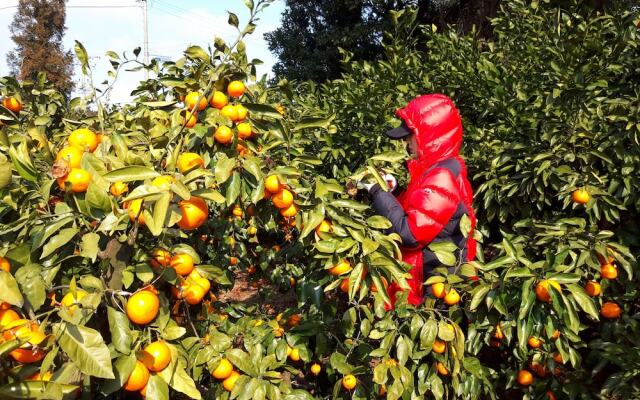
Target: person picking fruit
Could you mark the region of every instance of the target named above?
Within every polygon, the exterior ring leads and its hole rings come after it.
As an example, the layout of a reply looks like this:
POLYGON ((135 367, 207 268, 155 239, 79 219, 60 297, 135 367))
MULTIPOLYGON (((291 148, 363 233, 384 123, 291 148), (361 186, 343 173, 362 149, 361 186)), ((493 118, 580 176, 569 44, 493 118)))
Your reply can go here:
MULTIPOLYGON (((457 245, 456 256, 462 263, 475 259, 476 245, 473 236, 476 220, 472 206, 473 194, 467 175, 466 165, 459 154, 462 143, 463 130, 459 112, 450 98, 441 94, 430 94, 417 97, 395 113, 403 122, 398 128, 387 131, 386 135, 393 139, 404 139, 413 158, 407 162, 410 180, 405 191, 396 197, 392 192, 396 192, 397 180, 388 174, 382 177, 389 185, 390 191, 385 191, 377 184, 363 184, 371 195, 375 211, 388 219, 393 224, 389 231, 401 235, 403 260, 413 266, 410 272, 408 302, 417 305, 423 302, 423 283, 427 277, 433 274, 433 270, 442 265, 436 256, 427 246, 433 242, 449 241, 457 245), (463 234, 459 224, 464 214, 470 218, 470 231, 463 234)), ((394 304, 400 288, 395 282, 388 287, 389 298, 394 304)), ((450 273, 455 273, 455 268, 450 268, 450 273)))

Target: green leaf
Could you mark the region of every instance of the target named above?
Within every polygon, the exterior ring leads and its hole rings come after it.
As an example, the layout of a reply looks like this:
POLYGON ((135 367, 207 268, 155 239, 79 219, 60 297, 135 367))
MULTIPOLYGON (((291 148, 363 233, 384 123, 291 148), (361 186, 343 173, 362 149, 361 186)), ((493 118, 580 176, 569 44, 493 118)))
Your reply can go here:
POLYGON ((215 175, 216 182, 220 185, 227 181, 231 175, 236 164, 236 158, 229 158, 223 157, 216 163, 214 175, 215 175))
POLYGON ((593 300, 585 291, 582 287, 576 284, 569 284, 565 286, 572 294, 573 298, 583 311, 590 315, 593 319, 597 320, 599 318, 597 309, 593 300))
POLYGON ((244 160, 243 167, 244 169, 256 178, 257 181, 261 181, 264 175, 261 169, 261 160, 256 157, 248 157, 244 160))
POLYGON ((240 175, 238 172, 234 172, 231 180, 227 189, 226 198, 226 204, 229 206, 235 202, 237 198, 240 193, 241 183, 242 180, 240 175))
POLYGON ((15 274, 15 278, 19 285, 22 293, 24 293, 31 306, 36 311, 44 304, 46 297, 45 283, 41 273, 41 266, 37 264, 28 264, 19 268, 15 274))
POLYGON ((304 227, 299 238, 302 239, 309 235, 324 219, 324 207, 321 205, 317 205, 314 209, 307 213, 305 215, 307 219, 304 223, 304 227))
POLYGON ((369 209, 369 206, 358 202, 357 201, 342 199, 338 199, 340 200, 335 200, 331 202, 331 206, 335 207, 346 208, 350 209, 359 210, 359 211, 369 209))
POLYGON ((225 202, 225 198, 219 191, 211 189, 200 189, 192 192, 191 195, 215 202, 220 204, 225 202))
POLYGON ((239 21, 237 15, 231 12, 227 12, 229 13, 228 23, 233 26, 237 28, 238 28, 239 24, 239 21))
POLYGON ((73 394, 78 388, 78 386, 45 381, 23 381, 19 382, 13 382, 0 387, 0 398, 8 400, 15 399, 31 399, 54 400, 60 399, 64 396, 73 394))
POLYGON ((107 212, 111 210, 111 205, 110 198, 106 191, 97 184, 92 183, 88 187, 85 198, 88 205, 93 208, 107 212))
POLYGON ((14 166, 14 167, 20 176, 25 179, 32 182, 37 182, 37 172, 34 167, 31 160, 29 155, 28 150, 24 149, 24 145, 20 145, 18 150, 12 145, 9 149, 9 155, 14 166))
POLYGON ((161 400, 169 400, 169 388, 167 384, 161 377, 156 374, 151 374, 151 375, 147 384, 146 395, 148 399, 161 400))
POLYGON ((83 326, 78 326, 65 323, 60 323, 55 325, 56 333, 59 336, 58 343, 62 349, 74 363, 80 371, 88 375, 100 378, 110 379, 114 378, 109 350, 99 332, 90 328, 83 326))
POLYGON ((370 227, 378 229, 388 229, 392 227, 392 225, 390 221, 386 218, 382 216, 378 215, 373 215, 375 216, 372 216, 367 219, 367 223, 370 227))
POLYGON ((168 367, 157 373, 162 379, 165 382, 175 390, 187 395, 189 398, 199 400, 202 398, 193 380, 186 371, 183 363, 178 357, 177 352, 173 345, 169 345, 172 355, 172 359, 168 367))
POLYGON ((111 307, 107 307, 107 314, 112 343, 114 345, 115 349, 124 354, 130 354, 133 337, 130 329, 128 317, 123 313, 111 307))
POLYGON ((489 291, 490 290, 490 286, 477 286, 472 292, 472 297, 470 306, 470 310, 475 310, 484 299, 489 291))
POLYGON ((247 374, 252 375, 256 375, 258 372, 254 364, 249 356, 249 354, 239 349, 230 349, 225 352, 225 357, 234 365, 239 369, 247 374))
POLYGON ((264 104, 247 103, 243 103, 243 106, 250 112, 253 117, 262 116, 271 118, 282 119, 283 117, 274 107, 264 104))
POLYGON ((444 341, 448 341, 446 342, 452 341, 455 337, 455 330, 451 328, 449 324, 447 322, 443 321, 439 321, 438 326, 438 337, 444 341))
POLYGON ((86 50, 82 43, 76 40, 74 48, 76 56, 78 59, 80 63, 82 71, 84 75, 88 75, 87 74, 89 68, 88 61, 88 55, 86 50))
POLYGON ((205 62, 209 62, 210 58, 209 54, 203 49, 199 46, 191 46, 185 50, 184 53, 186 56, 192 59, 197 59, 205 62))
POLYGON ((81 255, 84 257, 90 258, 94 263, 96 259, 99 251, 99 245, 100 235, 96 233, 91 232, 83 235, 81 245, 81 255))
POLYGON ((2 154, 0 162, 0 189, 6 187, 11 183, 12 179, 12 167, 8 160, 2 154))
POLYGON ((69 242, 78 233, 78 229, 74 227, 62 229, 58 235, 54 236, 44 245, 42 253, 39 259, 44 259, 55 251, 69 242))
POLYGON ((159 176, 159 173, 152 169, 146 167, 138 166, 128 166, 106 173, 108 174, 103 175, 103 178, 111 183, 119 181, 126 182, 143 180, 155 178, 155 177, 159 176))
POLYGON ((438 330, 438 325, 437 321, 433 319, 429 319, 422 327, 420 334, 420 345, 422 349, 430 350, 432 347, 436 337, 438 330))
POLYGON ((18 284, 13 276, 8 272, 0 270, 0 301, 6 302, 12 305, 19 307, 23 307, 24 300, 22 295, 18 287, 18 284))
POLYGON ((308 117, 303 117, 297 122, 292 131, 298 131, 304 129, 314 128, 318 128, 327 129, 331 123, 332 119, 328 118, 308 117))

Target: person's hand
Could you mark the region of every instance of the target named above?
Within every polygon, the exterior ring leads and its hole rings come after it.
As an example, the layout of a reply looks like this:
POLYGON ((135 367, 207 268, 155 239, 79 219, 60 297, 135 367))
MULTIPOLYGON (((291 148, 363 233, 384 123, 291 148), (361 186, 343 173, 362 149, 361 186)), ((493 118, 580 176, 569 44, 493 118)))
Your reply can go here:
POLYGON ((389 191, 393 191, 397 186, 397 181, 395 177, 393 175, 389 174, 385 174, 381 176, 383 177, 382 178, 387 184, 389 191))

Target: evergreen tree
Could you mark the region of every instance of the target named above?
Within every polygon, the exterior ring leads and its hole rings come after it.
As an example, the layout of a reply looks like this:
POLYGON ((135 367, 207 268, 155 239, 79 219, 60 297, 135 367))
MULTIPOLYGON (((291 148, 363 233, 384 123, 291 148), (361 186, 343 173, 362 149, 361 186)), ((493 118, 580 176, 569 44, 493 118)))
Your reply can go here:
POLYGON ((72 76, 73 72, 72 55, 70 51, 65 52, 62 43, 65 30, 66 11, 65 0, 20 0, 13 22, 10 26, 11 38, 16 44, 16 48, 7 55, 7 60, 13 75, 20 80, 35 80, 39 72, 44 72, 48 80, 64 93, 69 94, 73 87, 72 76))

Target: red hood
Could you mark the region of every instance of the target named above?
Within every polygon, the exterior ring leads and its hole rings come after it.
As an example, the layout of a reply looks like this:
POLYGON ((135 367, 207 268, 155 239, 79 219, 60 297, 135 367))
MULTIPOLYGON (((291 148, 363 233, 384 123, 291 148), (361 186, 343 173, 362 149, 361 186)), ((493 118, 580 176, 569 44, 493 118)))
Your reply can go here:
POLYGON ((462 124, 459 112, 450 98, 442 94, 431 94, 418 97, 408 103, 406 107, 399 109, 396 113, 415 134, 418 147, 418 156, 409 162, 409 170, 423 170, 440 161, 459 155, 462 143, 462 124))

